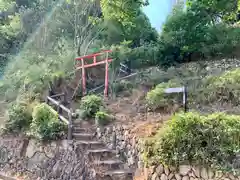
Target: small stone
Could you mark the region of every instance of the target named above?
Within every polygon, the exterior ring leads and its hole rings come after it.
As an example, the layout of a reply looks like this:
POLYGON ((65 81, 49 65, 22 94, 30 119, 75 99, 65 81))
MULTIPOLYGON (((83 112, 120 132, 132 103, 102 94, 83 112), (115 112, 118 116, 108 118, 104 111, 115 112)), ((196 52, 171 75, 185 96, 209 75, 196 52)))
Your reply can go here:
POLYGON ((232 174, 228 174, 230 175, 228 176, 231 180, 235 180, 236 179, 232 174))
POLYGON ((201 176, 200 172, 201 172, 199 167, 193 167, 192 170, 196 177, 200 177, 201 176))
POLYGON ((208 178, 208 176, 206 168, 202 168, 201 171, 201 176, 202 178, 207 180, 208 178))
POLYGON ((142 161, 138 161, 138 168, 140 168, 140 169, 144 167, 144 162, 142 161))
POLYGON ((209 179, 213 179, 214 175, 214 172, 210 169, 208 169, 208 177, 209 179))
POLYGON ((220 171, 216 171, 215 176, 216 179, 220 178, 219 179, 223 177, 223 173, 220 171))
POLYGON ((164 168, 163 165, 159 165, 156 169, 157 170, 155 170, 158 175, 160 175, 164 172, 164 168))
POLYGON ((134 159, 131 155, 130 159, 129 157, 127 161, 128 161, 128 164, 129 166, 134 164, 134 159))
POLYGON ((171 180, 174 176, 173 172, 172 174, 171 172, 168 176, 168 179, 171 180))
POLYGON ((190 170, 191 170, 191 166, 187 165, 180 165, 179 168, 179 173, 184 176, 187 175, 190 170))
POLYGON ((165 166, 164 171, 167 176, 170 174, 170 171, 168 167, 166 167, 165 166))
POLYGON ((160 180, 160 178, 159 178, 157 173, 154 173, 152 176, 151 180, 160 180))
POLYGON ((177 173, 176 175, 175 173, 175 176, 176 180, 181 180, 182 179, 181 175, 177 173))
POLYGON ((185 176, 181 179, 184 180, 189 180, 189 176, 185 176))
POLYGON ((190 180, 195 180, 195 178, 194 177, 190 177, 190 180))
POLYGON ((192 171, 191 171, 188 173, 189 177, 194 177, 195 178, 196 177, 194 172, 192 171))
POLYGON ((160 178, 160 180, 168 180, 168 179, 167 175, 163 174, 162 174, 160 178))

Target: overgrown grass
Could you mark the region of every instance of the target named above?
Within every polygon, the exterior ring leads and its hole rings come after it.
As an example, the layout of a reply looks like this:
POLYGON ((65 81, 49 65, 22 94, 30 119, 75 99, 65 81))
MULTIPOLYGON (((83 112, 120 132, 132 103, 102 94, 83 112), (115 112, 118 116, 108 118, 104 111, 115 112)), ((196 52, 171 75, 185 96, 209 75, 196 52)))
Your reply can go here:
POLYGON ((4 96, 7 101, 14 101, 17 97, 17 96, 23 92, 33 92, 34 94, 41 93, 45 90, 49 81, 53 79, 56 75, 67 76, 69 75, 69 72, 72 72, 73 66, 74 53, 70 50, 66 50, 64 54, 52 53, 44 53, 38 52, 34 49, 30 49, 30 50, 22 52, 18 57, 14 57, 5 69, 5 72, 2 79, 0 90, 1 95, 4 96))
MULTIPOLYGON (((203 75, 201 77, 200 73, 198 78, 194 79, 194 77, 190 75, 186 78, 185 78, 179 74, 179 76, 173 76, 168 70, 169 76, 173 78, 167 82, 163 82, 159 84, 148 93, 146 99, 150 108, 155 109, 162 107, 167 107, 172 105, 177 102, 178 95, 174 94, 171 95, 163 93, 166 88, 184 86, 186 86, 188 91, 188 101, 191 105, 198 104, 203 105, 220 104, 218 105, 226 104, 230 104, 233 106, 237 106, 240 102, 240 90, 239 92, 240 84, 240 67, 235 69, 230 70, 217 74, 208 73, 205 71, 203 71, 203 75)), ((158 75, 161 76, 161 74, 158 75)))

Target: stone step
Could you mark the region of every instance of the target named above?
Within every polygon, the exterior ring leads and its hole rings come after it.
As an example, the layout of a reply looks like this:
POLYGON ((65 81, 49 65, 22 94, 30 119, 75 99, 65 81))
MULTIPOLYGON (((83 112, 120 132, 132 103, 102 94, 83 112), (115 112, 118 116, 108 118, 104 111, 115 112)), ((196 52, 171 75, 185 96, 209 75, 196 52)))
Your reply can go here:
POLYGON ((116 151, 104 148, 102 149, 88 150, 87 153, 88 157, 90 161, 102 161, 107 160, 113 158, 117 157, 116 156, 116 151))
POLYGON ((118 170, 108 171, 104 173, 101 175, 97 175, 97 179, 100 180, 133 180, 134 175, 133 171, 125 169, 120 169, 118 170))
POLYGON ((18 180, 16 178, 10 177, 2 173, 0 173, 0 180, 18 180))
POLYGON ((76 133, 92 133, 96 132, 95 128, 84 128, 77 126, 73 126, 73 132, 76 133))
POLYGON ((90 133, 74 133, 72 134, 74 139, 77 140, 93 140, 94 136, 94 134, 90 133))
POLYGON ((111 160, 95 161, 93 162, 94 168, 97 171, 95 172, 104 171, 116 170, 123 167, 121 167, 123 164, 123 162, 119 160, 115 160, 113 159, 111 160))
POLYGON ((77 119, 75 120, 73 120, 72 125, 73 123, 73 127, 88 128, 93 128, 94 127, 94 123, 88 122, 90 121, 85 121, 77 119))
POLYGON ((76 145, 82 148, 83 149, 95 149, 104 148, 105 146, 105 144, 99 141, 78 141, 77 140, 76 145))

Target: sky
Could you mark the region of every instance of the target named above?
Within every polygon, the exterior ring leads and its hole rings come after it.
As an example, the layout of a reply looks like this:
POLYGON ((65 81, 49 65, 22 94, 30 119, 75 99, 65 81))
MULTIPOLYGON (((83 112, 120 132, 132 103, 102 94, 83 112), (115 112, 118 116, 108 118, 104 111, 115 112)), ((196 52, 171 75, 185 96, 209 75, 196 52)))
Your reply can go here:
POLYGON ((143 11, 144 11, 150 20, 151 23, 153 27, 154 27, 158 30, 160 30, 162 25, 165 21, 167 16, 170 12, 171 8, 171 0, 149 0, 149 4, 150 3, 147 7, 144 7, 143 11))

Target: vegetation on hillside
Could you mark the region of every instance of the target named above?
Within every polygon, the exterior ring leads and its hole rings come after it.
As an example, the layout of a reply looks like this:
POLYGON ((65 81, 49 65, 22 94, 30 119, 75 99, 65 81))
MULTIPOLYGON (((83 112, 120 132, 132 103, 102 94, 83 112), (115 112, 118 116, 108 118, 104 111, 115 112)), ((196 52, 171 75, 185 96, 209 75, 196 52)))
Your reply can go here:
POLYGON ((78 55, 82 55, 110 48, 114 50, 113 55, 115 59, 112 67, 117 68, 120 61, 129 61, 132 68, 141 68, 151 66, 157 66, 166 67, 190 61, 217 56, 223 56, 232 55, 232 53, 239 45, 239 37, 240 29, 237 24, 238 22, 238 7, 237 0, 233 0, 225 2, 225 0, 198 1, 188 0, 186 8, 183 8, 183 4, 179 3, 174 9, 167 19, 160 34, 152 27, 148 19, 141 9, 144 6, 148 4, 147 1, 143 1, 129 2, 125 0, 120 0, 112 2, 104 0, 98 1, 89 1, 85 0, 77 1, 42 1, 34 0, 30 1, 26 0, 20 1, 10 0, 1 1, 1 17, 0 36, 2 37, 0 43, 1 49, 0 56, 2 73, 4 73, 1 85, 1 93, 4 94, 6 99, 11 101, 15 99, 18 94, 28 92, 41 93, 46 86, 48 81, 56 71, 59 71, 67 76, 71 76, 73 69, 74 57, 78 55))
MULTIPOLYGON (((190 102, 213 103, 231 102, 233 104, 239 104, 239 79, 240 73, 239 69, 226 72, 221 75, 207 72, 207 66, 215 59, 222 57, 239 57, 240 39, 239 15, 240 5, 239 0, 187 0, 186 8, 182 2, 176 6, 165 22, 160 33, 153 28, 141 8, 149 3, 145 0, 132 1, 126 0, 117 0, 113 1, 105 0, 96 1, 82 0, 63 0, 59 1, 39 0, 1 0, 0 5, 0 70, 3 75, 0 84, 1 97, 5 100, 14 104, 8 108, 8 119, 5 127, 7 132, 22 133, 41 140, 60 138, 64 133, 66 126, 59 121, 56 113, 48 105, 39 103, 49 81, 59 76, 64 78, 73 79, 74 65, 74 57, 112 48, 114 61, 111 65, 111 70, 118 68, 120 62, 126 62, 134 69, 143 69, 154 66, 160 68, 154 73, 155 77, 151 80, 156 87, 148 93, 146 99, 149 107, 153 110, 172 105, 178 100, 176 96, 172 97, 163 93, 165 88, 182 85, 188 85, 189 91, 190 102), (203 60, 208 64, 200 67, 195 66, 189 71, 178 64, 203 60), (198 83, 192 83, 195 76, 200 75, 198 83), (204 89, 204 92, 195 91, 195 89, 204 89), (202 69, 199 75, 197 68, 202 69), (25 99, 19 103, 19 99, 25 99)), ((226 114, 216 114, 204 116, 194 113, 180 114, 173 117, 165 127, 160 129, 157 135, 147 142, 145 154, 146 162, 151 163, 161 162, 173 165, 186 162, 207 164, 227 169, 233 167, 233 163, 239 152, 240 117, 226 114)), ((112 117, 102 109, 103 103, 101 97, 91 95, 83 98, 80 104, 80 114, 82 118, 95 118, 97 125, 105 125, 112 121, 112 117)), ((116 91, 131 89, 134 85, 126 81, 122 81, 118 84, 113 82, 112 86, 116 91)), ((223 66, 229 67, 230 63, 226 61, 223 66)), ((87 71, 88 75, 91 76, 92 71, 87 71)), ((90 79, 86 84, 91 84, 90 79)))
POLYGON ((182 164, 203 165, 211 166, 223 170, 239 172, 238 162, 240 138, 240 125, 239 116, 231 115, 227 115, 223 113, 217 113, 205 116, 195 112, 188 113, 179 113, 174 116, 161 128, 155 136, 146 140, 145 145, 144 156, 146 163, 153 164, 164 163, 162 164, 177 166, 182 164))

